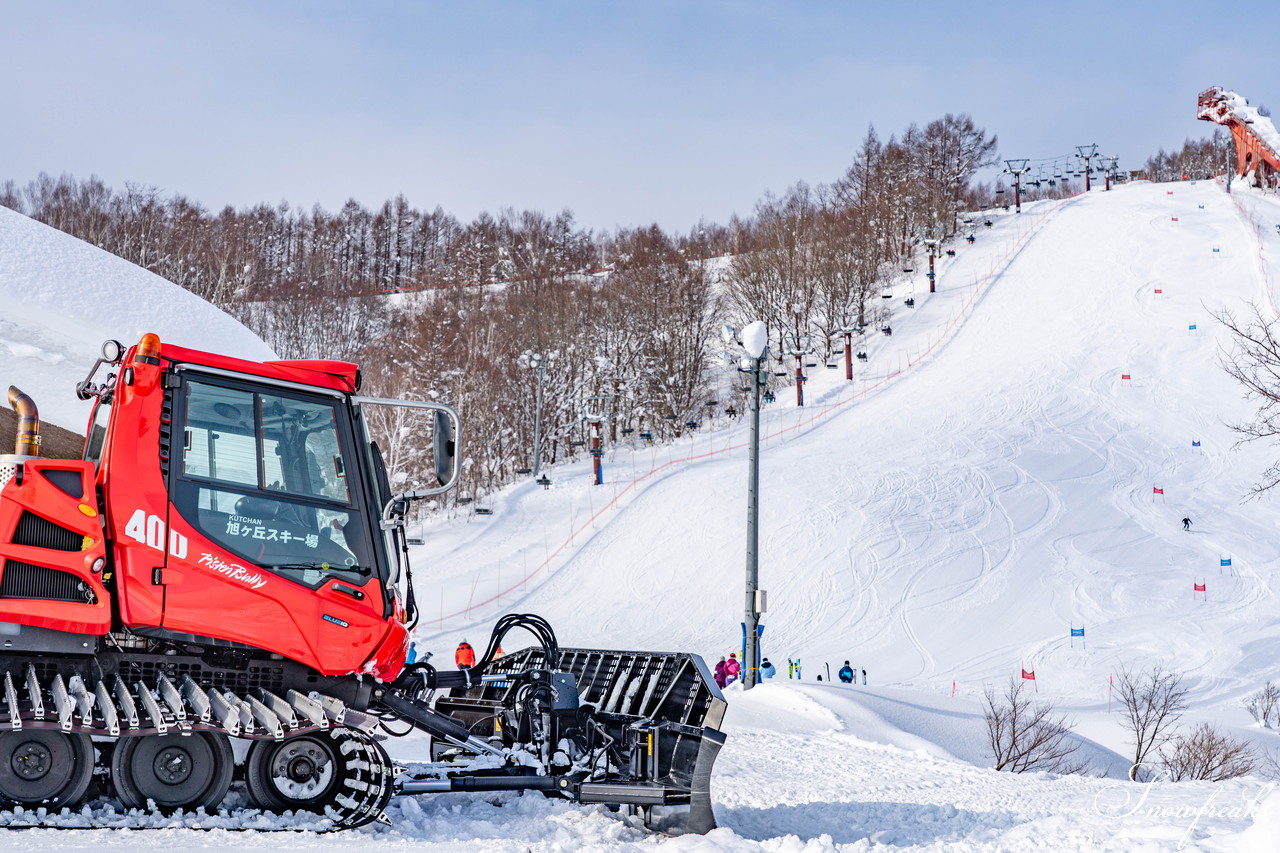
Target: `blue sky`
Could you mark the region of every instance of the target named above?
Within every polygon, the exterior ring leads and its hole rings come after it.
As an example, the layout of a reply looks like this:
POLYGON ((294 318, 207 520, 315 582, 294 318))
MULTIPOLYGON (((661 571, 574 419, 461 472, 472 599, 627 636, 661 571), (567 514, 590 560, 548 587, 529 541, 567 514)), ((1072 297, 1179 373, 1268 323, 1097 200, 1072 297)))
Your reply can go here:
POLYGON ((795 181, 828 182, 842 174, 871 123, 884 138, 948 113, 967 113, 998 139, 1004 157, 1049 158, 1093 142, 1134 169, 1154 151, 1213 131, 1194 119, 1196 93, 1216 83, 1280 110, 1280 80, 1265 42, 1280 30, 1280 4, 1247 0, 1214 11, 1212 3, 668 2, 445 2, 403 0, 259 2, 0 1, 0 179, 28 180, 43 171, 150 185, 200 201, 211 209, 265 202, 336 208, 350 197, 372 207, 401 192, 418 208, 442 207, 462 219, 504 207, 573 211, 581 225, 596 228, 657 223, 675 231, 749 212, 766 190, 780 192, 795 181))

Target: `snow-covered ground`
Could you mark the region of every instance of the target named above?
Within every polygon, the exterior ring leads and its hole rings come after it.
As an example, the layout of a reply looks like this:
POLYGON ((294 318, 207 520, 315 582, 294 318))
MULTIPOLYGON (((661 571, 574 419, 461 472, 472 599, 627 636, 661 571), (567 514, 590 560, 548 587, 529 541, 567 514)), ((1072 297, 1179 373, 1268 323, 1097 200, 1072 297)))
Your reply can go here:
MULTIPOLYGON (((838 370, 812 368, 805 409, 785 390, 764 416, 761 583, 770 592, 763 647, 783 676, 751 692, 729 689, 728 741, 716 766, 712 794, 721 828, 705 837, 654 837, 601 808, 582 809, 532 796, 440 795, 398 799, 390 810, 394 824, 334 836, 224 831, 225 818, 119 818, 159 830, 17 831, 2 836, 6 849, 203 848, 307 849, 797 851, 900 849, 939 851, 1275 850, 1280 832, 1280 799, 1262 776, 1224 783, 1135 784, 1124 781, 1126 735, 1108 706, 1108 678, 1121 667, 1162 660, 1185 673, 1193 694, 1189 721, 1209 720, 1276 750, 1276 734, 1254 728, 1238 701, 1273 676, 1280 650, 1275 499, 1241 500, 1273 457, 1267 447, 1234 448, 1227 422, 1248 417, 1251 409, 1217 363, 1226 339, 1213 314, 1256 302, 1274 312, 1280 202, 1205 184, 1132 185, 970 223, 976 239, 939 264, 938 293, 929 294, 921 271, 893 288, 894 335, 869 337, 852 383, 838 370), (1034 668, 1039 695, 1073 716, 1095 776, 1008 775, 989 768, 978 701, 984 684, 996 684, 1034 668), (813 679, 847 660, 868 672, 869 686, 852 688, 813 679), (804 681, 786 681, 786 660, 803 659, 804 681), (1207 585, 1207 601, 1191 597, 1196 582, 1207 585)), ((498 615, 515 610, 551 618, 564 645, 692 650, 714 658, 737 647, 741 619, 746 471, 745 427, 721 418, 670 447, 612 447, 599 488, 585 464, 551 468, 552 488, 518 484, 489 501, 493 516, 460 514, 428 524, 416 556, 416 585, 423 616, 417 644, 445 659, 463 636, 478 645, 498 615)), ((392 754, 409 759, 421 743, 392 743, 392 754)))

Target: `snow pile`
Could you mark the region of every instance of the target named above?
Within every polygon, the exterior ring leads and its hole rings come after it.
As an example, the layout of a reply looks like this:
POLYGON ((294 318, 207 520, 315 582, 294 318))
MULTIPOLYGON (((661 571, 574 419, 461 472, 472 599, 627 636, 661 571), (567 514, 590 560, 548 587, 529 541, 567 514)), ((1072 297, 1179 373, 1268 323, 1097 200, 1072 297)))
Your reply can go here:
POLYGON ((113 338, 128 346, 148 332, 158 333, 163 341, 261 361, 275 357, 268 346, 233 318, 182 288, 102 250, 6 208, 0 207, 0 299, 6 307, 0 317, 0 392, 13 383, 36 399, 42 419, 79 432, 83 430, 90 406, 74 397, 75 384, 86 376, 105 339, 113 338))

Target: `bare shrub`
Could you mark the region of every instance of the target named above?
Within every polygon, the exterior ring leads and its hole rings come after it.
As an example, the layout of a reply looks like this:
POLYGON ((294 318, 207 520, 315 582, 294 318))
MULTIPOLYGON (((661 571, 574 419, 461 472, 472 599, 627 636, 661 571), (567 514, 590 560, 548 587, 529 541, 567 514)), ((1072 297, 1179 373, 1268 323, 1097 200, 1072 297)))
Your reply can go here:
POLYGON ((1250 713, 1255 721, 1268 728, 1272 728, 1275 723, 1280 722, 1280 690, 1269 680, 1263 687, 1245 699, 1244 708, 1250 713))
POLYGON ((1003 691, 989 685, 984 692, 984 714, 990 747, 995 759, 994 769, 1020 773, 1032 770, 1060 773, 1081 773, 1086 764, 1075 755, 1080 743, 1070 738, 1073 722, 1055 713, 1052 702, 1039 702, 1027 695, 1020 680, 1011 678, 1003 691))
POLYGON ((1251 744, 1246 741, 1232 739, 1220 733, 1210 723, 1200 723, 1188 734, 1176 735, 1160 753, 1161 765, 1166 772, 1170 781, 1220 781, 1250 774, 1258 765, 1258 758, 1251 744))
POLYGON ((1116 679, 1116 687, 1126 718, 1125 723, 1129 729, 1135 744, 1134 760, 1129 773, 1130 780, 1140 781, 1142 764, 1153 749, 1157 749, 1172 738, 1172 727, 1187 707, 1187 688, 1182 685, 1182 676, 1159 662, 1144 671, 1136 672, 1128 667, 1123 667, 1116 679))

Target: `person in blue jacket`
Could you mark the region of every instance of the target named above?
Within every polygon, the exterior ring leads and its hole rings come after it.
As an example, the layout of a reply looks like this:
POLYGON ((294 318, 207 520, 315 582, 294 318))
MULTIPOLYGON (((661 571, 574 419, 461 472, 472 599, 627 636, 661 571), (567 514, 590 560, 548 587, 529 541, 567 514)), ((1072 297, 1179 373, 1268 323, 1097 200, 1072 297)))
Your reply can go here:
POLYGON ((838 676, 841 683, 854 683, 855 679, 855 674, 850 665, 850 661, 846 660, 843 666, 838 672, 838 676))
POLYGON ((763 678, 770 679, 776 675, 776 669, 767 657, 763 659, 760 671, 763 678))

